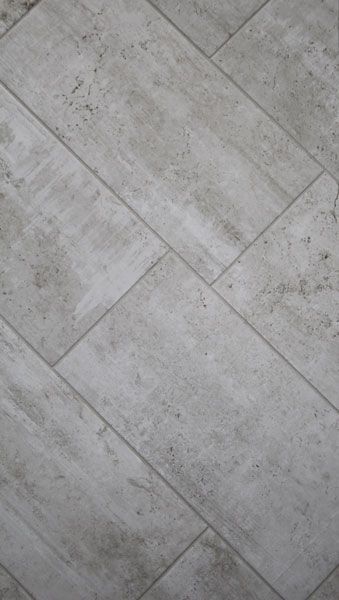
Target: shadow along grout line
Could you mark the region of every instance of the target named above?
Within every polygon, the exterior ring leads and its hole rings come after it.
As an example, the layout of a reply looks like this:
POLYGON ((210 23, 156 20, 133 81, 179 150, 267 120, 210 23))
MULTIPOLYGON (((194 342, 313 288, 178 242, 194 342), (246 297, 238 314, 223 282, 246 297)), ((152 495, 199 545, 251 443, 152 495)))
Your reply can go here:
POLYGON ((209 528, 209 526, 206 526, 192 541, 172 562, 151 584, 141 595, 136 598, 136 600, 141 600, 156 584, 159 581, 177 564, 180 560, 192 547, 205 533, 209 528))
POLYGON ((26 16, 37 8, 37 6, 44 0, 37 0, 35 4, 30 8, 29 8, 16 20, 11 24, 9 28, 5 30, 3 34, 0 36, 0 40, 1 40, 13 29, 23 20, 24 20, 26 16))
POLYGON ((35 596, 15 577, 7 567, 5 567, 1 562, 0 564, 0 568, 2 568, 5 573, 24 591, 31 600, 36 600, 35 596))
POLYGON ((302 195, 308 191, 325 172, 325 170, 323 170, 281 211, 253 240, 240 253, 229 265, 224 268, 224 270, 208 285, 213 286, 219 281, 227 271, 231 269, 235 263, 239 261, 247 252, 271 227, 275 225, 286 212, 299 200, 302 195))
POLYGON ((100 413, 69 381, 51 365, 47 361, 17 330, 3 315, 0 315, 0 321, 2 320, 7 326, 33 353, 57 378, 61 380, 66 387, 93 413, 95 414, 98 419, 122 441, 137 458, 150 469, 154 472, 159 479, 199 518, 204 525, 204 529, 199 535, 209 527, 241 560, 245 564, 250 568, 252 572, 282 600, 288 600, 279 594, 279 593, 235 548, 227 539, 224 535, 219 532, 185 497, 182 493, 175 488, 156 468, 100 413))
POLYGON ((307 600, 312 600, 312 596, 322 587, 322 585, 326 583, 326 581, 330 579, 330 578, 338 568, 339 566, 339 564, 333 568, 330 572, 315 589, 304 599, 307 600))

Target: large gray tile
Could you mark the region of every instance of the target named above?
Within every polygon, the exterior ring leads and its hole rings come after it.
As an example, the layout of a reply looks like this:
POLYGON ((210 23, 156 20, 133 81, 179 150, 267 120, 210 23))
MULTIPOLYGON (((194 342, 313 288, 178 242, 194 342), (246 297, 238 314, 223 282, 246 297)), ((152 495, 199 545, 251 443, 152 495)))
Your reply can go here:
POLYGON ((338 226, 339 212, 335 213, 334 202, 338 195, 338 185, 329 175, 323 174, 292 206, 222 277, 214 287, 249 321, 307 378, 339 409, 339 230, 338 226))
POLYGON ((126 295, 56 367, 151 463, 158 468, 266 579, 284 593, 293 579, 293 600, 303 600, 339 561, 338 475, 338 416, 333 408, 214 293, 177 258, 169 254, 126 295))
POLYGON ((166 574, 151 589, 142 600, 278 600, 278 596, 258 577, 251 570, 220 538, 210 530, 207 530, 166 574))
POLYGON ((318 168, 286 135, 204 58, 162 17, 147 2, 130 0, 58 0, 45 0, 0 42, 0 77, 95 170, 208 281, 212 281, 290 202, 319 172, 318 168))
POLYGON ((179 1, 167 0, 150 0, 168 17, 198 46, 209 56, 213 54, 217 49, 224 42, 263 4, 265 0, 183 0, 179 1))
POLYGON ((0 600, 29 600, 29 597, 23 589, 18 584, 0 565, 0 600))
POLYGON ((34 6, 38 0, 0 0, 0 37, 19 19, 29 10, 34 6))
POLYGON ((339 104, 338 99, 339 80, 338 63, 338 4, 336 0, 271 0, 257 15, 216 54, 214 60, 228 73, 306 148, 325 166, 335 175, 339 177, 338 144, 339 146, 338 125, 339 104))
POLYGON ((339 597, 339 566, 334 572, 320 587, 311 597, 310 600, 337 600, 339 597))
POLYGON ((39 600, 124 600, 137 598, 195 537, 204 527, 204 523, 106 426, 26 345, 1 323, 0 433, 0 562, 39 600))
POLYGON ((35 348, 49 361, 55 361, 166 251, 165 246, 83 167, 79 162, 4 91, 0 88, 0 195, 1 217, 0 246, 0 311, 35 348))

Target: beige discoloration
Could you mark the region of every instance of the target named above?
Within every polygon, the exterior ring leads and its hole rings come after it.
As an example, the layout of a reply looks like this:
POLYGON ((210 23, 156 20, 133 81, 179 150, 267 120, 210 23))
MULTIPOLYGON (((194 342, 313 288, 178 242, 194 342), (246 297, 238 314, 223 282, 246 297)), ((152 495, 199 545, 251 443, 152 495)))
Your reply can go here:
POLYGON ((339 229, 336 203, 338 184, 327 174, 320 177, 296 202, 225 274, 216 284, 217 290, 249 321, 339 409, 339 229))

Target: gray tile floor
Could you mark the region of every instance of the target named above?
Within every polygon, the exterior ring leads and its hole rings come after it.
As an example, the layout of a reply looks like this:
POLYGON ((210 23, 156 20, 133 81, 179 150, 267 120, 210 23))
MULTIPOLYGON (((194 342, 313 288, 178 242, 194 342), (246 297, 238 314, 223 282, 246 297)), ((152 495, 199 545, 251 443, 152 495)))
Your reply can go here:
POLYGON ((339 312, 339 234, 337 98, 338 9, 336 0, 152 0, 0 0, 0 599, 9 600, 333 600, 339 599, 339 312))

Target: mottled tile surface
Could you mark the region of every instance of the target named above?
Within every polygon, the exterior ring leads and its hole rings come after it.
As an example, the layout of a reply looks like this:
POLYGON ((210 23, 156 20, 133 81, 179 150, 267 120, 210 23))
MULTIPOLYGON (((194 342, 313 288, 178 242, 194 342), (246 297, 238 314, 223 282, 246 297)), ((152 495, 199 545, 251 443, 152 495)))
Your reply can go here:
POLYGON ((40 0, 0 0, 0 37, 19 19, 40 0))
POLYGON ((283 594, 293 586, 293 599, 303 600, 308 589, 310 593, 339 561, 338 466, 338 414, 320 396, 207 286, 177 258, 168 254, 142 279, 58 365, 58 369, 120 432, 213 524, 256 569, 283 594))
POLYGON ((209 56, 213 54, 229 37, 233 33, 263 4, 265 0, 183 0, 179 1, 171 0, 151 0, 152 4, 156 6, 176 25, 202 50, 209 56))
POLYGON ((0 452, 0 539, 0 562, 24 584, 37 600, 104 600, 137 598, 152 582, 205 527, 200 520, 86 405, 5 325, 1 324, 0 403, 1 425, 0 452))
POLYGON ((29 597, 26 593, 21 587, 0 565, 0 600, 29 600, 29 597))
POLYGON ((278 600, 278 596, 259 578, 249 568, 217 535, 208 529, 169 571, 151 589, 144 597, 144 600, 258 600, 278 600))
POLYGON ((141 223, 60 144, 5 92, 0 88, 0 196, 1 218, 0 253, 0 311, 35 348, 49 361, 56 361, 95 321, 137 281, 166 250, 165 246, 141 223))
POLYGON ((68 0, 44 0, 30 15, 0 42, 0 77, 83 159, 111 186, 208 281, 212 281, 305 187, 320 170, 286 135, 204 58, 147 3, 130 0, 76 0, 70 4, 68 0))
POLYGON ((339 566, 334 572, 320 587, 311 597, 310 600, 336 600, 339 596, 339 566))
POLYGON ((302 373, 339 409, 339 212, 335 204, 338 197, 338 185, 329 175, 323 174, 284 214, 222 277, 215 285, 218 291, 302 373))
POLYGON ((282 125, 333 174, 339 177, 339 164, 338 155, 339 139, 338 116, 339 112, 338 29, 338 0, 271 0, 232 40, 215 55, 214 60, 228 73, 282 125))

